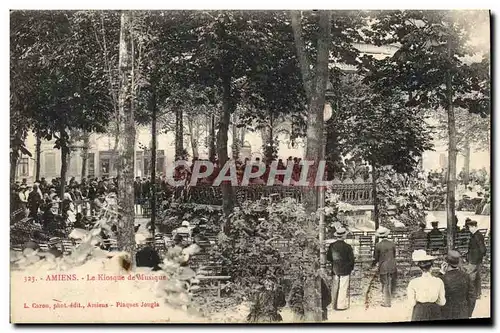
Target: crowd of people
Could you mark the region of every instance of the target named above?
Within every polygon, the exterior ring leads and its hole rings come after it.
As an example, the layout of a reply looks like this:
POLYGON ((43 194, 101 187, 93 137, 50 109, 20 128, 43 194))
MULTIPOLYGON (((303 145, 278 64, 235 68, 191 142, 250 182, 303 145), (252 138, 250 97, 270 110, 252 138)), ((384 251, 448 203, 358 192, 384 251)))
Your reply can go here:
MULTIPOLYGON (((271 173, 272 163, 276 163, 278 172, 286 170, 289 163, 293 163, 290 185, 291 187, 300 181, 302 169, 302 158, 289 156, 286 160, 279 159, 264 161, 257 157, 253 160, 246 158, 243 160, 229 160, 235 164, 236 176, 239 185, 242 183, 244 174, 247 164, 254 163, 251 170, 252 174, 258 173, 259 169, 257 165, 262 163, 266 168, 262 175, 250 179, 249 184, 263 185, 267 184, 271 173)), ((325 169, 325 175, 323 179, 332 180, 336 183, 343 183, 347 184, 371 182, 371 174, 369 166, 365 163, 358 159, 348 159, 344 162, 340 163, 333 163, 327 162, 325 169)), ((213 172, 209 175, 198 180, 196 184, 203 185, 212 185, 218 176, 223 166, 219 164, 218 159, 208 160, 195 159, 189 162, 185 161, 189 167, 183 164, 179 165, 175 168, 173 177, 175 181, 183 180, 187 183, 190 183, 196 161, 211 162, 214 167, 213 172)), ((283 185, 285 175, 275 175, 274 185, 283 185)), ((208 168, 202 164, 199 173, 205 173, 208 168)), ((230 175, 228 170, 226 176, 230 175)))
MULTIPOLYGON (((421 269, 422 275, 410 281, 407 288, 408 303, 413 309, 411 320, 416 321, 446 319, 462 319, 471 317, 476 301, 481 295, 481 265, 486 252, 484 238, 478 230, 477 222, 467 218, 464 229, 458 228, 456 218, 455 233, 467 233, 470 237, 467 254, 463 259, 458 251, 451 251, 446 255, 444 263, 437 274, 431 274, 436 257, 429 255, 436 244, 431 242, 431 238, 441 238, 443 242, 440 246, 446 246, 446 236, 438 228, 437 222, 431 222, 433 229, 429 232, 425 232, 425 224, 420 224, 419 229, 409 235, 412 253, 412 261, 421 269)), ((76 214, 75 220, 72 226, 78 228, 88 215, 86 210, 96 213, 116 190, 117 184, 116 178, 84 179, 79 183, 71 179, 61 201, 58 194, 59 185, 58 179, 53 179, 50 183, 43 179, 29 187, 26 180, 16 183, 12 190, 18 207, 26 210, 28 216, 47 226, 48 211, 55 216, 71 219, 71 211, 78 211, 73 207, 75 202, 88 199, 89 206, 84 205, 76 214)), ((336 311, 348 310, 350 306, 350 275, 354 269, 355 259, 353 248, 345 241, 348 233, 344 227, 338 227, 334 234, 335 241, 328 247, 327 260, 331 262, 332 283, 328 286, 322 279, 322 296, 323 319, 327 319, 327 310, 329 305, 336 311)), ((398 266, 396 258, 396 246, 388 237, 390 233, 389 229, 381 227, 376 232, 376 237, 380 240, 375 247, 372 267, 378 266, 377 270, 383 296, 382 307, 391 307, 396 287, 398 266)), ((195 226, 185 219, 172 233, 172 242, 168 242, 166 258, 181 258, 182 266, 189 270, 190 259, 209 243, 203 232, 204 221, 195 226)), ((137 265, 149 267, 159 271, 162 257, 152 246, 142 246, 136 255, 137 265)), ((148 199, 151 188, 151 180, 136 178, 135 186, 136 200, 148 199)), ((160 175, 157 180, 158 187, 167 186, 164 178, 160 175)), ((278 308, 285 303, 276 303, 275 313, 279 314, 278 308)))
MULTIPOLYGON (((488 187, 490 178, 489 174, 485 167, 478 170, 474 169, 468 172, 463 168, 459 173, 457 179, 459 185, 462 185, 466 188, 470 186, 474 187, 474 186, 478 185, 482 187, 488 187)), ((447 179, 447 170, 443 168, 439 170, 430 170, 427 175, 427 179, 428 183, 434 186, 442 185, 446 185, 447 179)))
POLYGON ((61 199, 60 190, 61 186, 59 178, 54 178, 50 182, 43 178, 30 186, 25 178, 20 182, 16 181, 11 188, 11 212, 17 212, 18 217, 17 220, 27 217, 32 218, 37 223, 41 223, 45 230, 54 227, 72 225, 83 226, 86 222, 85 220, 98 214, 105 204, 106 196, 112 195, 116 196, 117 186, 117 179, 104 177, 99 179, 91 177, 85 178, 79 183, 73 177, 69 180, 61 199))
MULTIPOLYGON (((409 305, 412 310, 411 321, 427 321, 445 319, 466 319, 471 317, 477 300, 481 297, 481 266, 486 253, 486 249, 483 235, 478 230, 477 221, 467 220, 466 226, 471 234, 471 238, 466 255, 463 259, 459 252, 454 250, 448 252, 437 274, 432 274, 433 263, 437 258, 428 254, 425 249, 414 247, 411 260, 421 269, 422 275, 410 281, 407 288, 407 297, 409 305)), ((327 258, 332 264, 332 270, 333 284, 331 289, 333 308, 337 310, 345 310, 349 308, 350 286, 350 275, 354 268, 355 261, 352 247, 345 242, 347 231, 343 228, 338 228, 335 233, 336 241, 329 245, 327 258)), ((378 266, 378 274, 383 296, 382 307, 390 307, 396 287, 397 273, 396 247, 393 241, 388 239, 391 230, 381 227, 375 232, 380 241, 375 245, 374 258, 372 267, 378 266)))

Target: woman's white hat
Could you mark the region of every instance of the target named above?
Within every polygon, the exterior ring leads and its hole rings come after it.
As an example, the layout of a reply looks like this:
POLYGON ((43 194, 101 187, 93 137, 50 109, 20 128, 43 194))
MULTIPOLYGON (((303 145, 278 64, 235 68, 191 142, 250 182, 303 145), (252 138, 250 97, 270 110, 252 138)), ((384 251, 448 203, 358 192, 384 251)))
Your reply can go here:
POLYGON ((425 250, 415 250, 412 254, 412 260, 415 262, 426 261, 430 261, 435 259, 435 257, 433 256, 428 255, 425 250))

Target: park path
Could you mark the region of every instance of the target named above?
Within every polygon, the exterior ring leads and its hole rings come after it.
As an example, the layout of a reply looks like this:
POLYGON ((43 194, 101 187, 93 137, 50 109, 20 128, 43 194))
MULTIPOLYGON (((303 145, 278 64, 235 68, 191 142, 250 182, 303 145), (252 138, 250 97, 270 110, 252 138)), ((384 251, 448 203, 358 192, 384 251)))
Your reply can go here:
MULTIPOLYGON (((328 320, 325 322, 348 323, 353 323, 357 322, 370 323, 404 322, 410 320, 411 312, 408 306, 405 302, 405 298, 400 292, 398 298, 393 303, 391 308, 387 308, 381 307, 378 303, 366 309, 362 298, 356 298, 349 309, 344 311, 334 311, 330 306, 328 310, 328 320)), ((249 311, 249 304, 243 303, 233 309, 210 314, 210 322, 244 322, 249 311)), ((488 318, 491 316, 490 311, 490 290, 484 290, 482 298, 477 301, 475 309, 472 318, 488 318)), ((294 322, 294 317, 290 308, 286 307, 280 312, 284 323, 294 322)))
MULTIPOLYGON (((403 298, 393 301, 392 308, 385 308, 378 305, 373 306, 366 309, 362 302, 352 304, 350 309, 345 311, 333 311, 330 307, 328 313, 328 322, 394 322, 409 321, 411 317, 411 311, 403 298)), ((478 300, 472 317, 475 318, 486 318, 490 317, 490 294, 489 290, 485 290, 482 298, 478 300)), ((284 321, 288 322, 293 320, 293 316, 290 309, 284 309, 281 313, 284 321)))

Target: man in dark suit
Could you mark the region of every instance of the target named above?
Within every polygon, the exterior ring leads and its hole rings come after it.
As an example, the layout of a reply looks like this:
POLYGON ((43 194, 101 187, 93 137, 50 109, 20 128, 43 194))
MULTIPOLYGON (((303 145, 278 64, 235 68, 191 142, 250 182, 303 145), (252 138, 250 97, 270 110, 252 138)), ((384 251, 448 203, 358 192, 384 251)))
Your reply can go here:
POLYGON ((424 222, 420 222, 418 226, 418 230, 413 231, 410 235, 409 237, 411 246, 412 247, 412 251, 418 250, 420 249, 425 250, 427 246, 427 242, 428 236, 426 232, 425 233, 426 223, 424 222))
POLYGON ((135 201, 137 205, 138 203, 142 197, 142 186, 140 177, 136 177, 135 181, 134 182, 134 191, 135 201))
POLYGON ((344 241, 347 235, 347 229, 340 227, 335 232, 334 236, 337 240, 330 245, 327 254, 327 260, 332 263, 332 273, 333 277, 332 294, 333 297, 332 302, 335 310, 345 310, 349 308, 350 292, 349 294, 350 275, 354 267, 354 253, 352 247, 344 241))
POLYGON ((440 277, 443 281, 445 289, 446 304, 441 309, 441 314, 443 319, 447 320, 462 319, 466 319, 470 317, 475 304, 475 294, 469 274, 459 269, 460 259, 460 253, 453 250, 448 252, 444 262, 441 267, 440 277))
POLYGON ((441 248, 445 246, 445 238, 443 234, 438 228, 439 221, 434 221, 432 222, 431 223, 432 229, 428 234, 428 248, 431 250, 436 250, 441 248))
POLYGON ((396 256, 396 248, 394 243, 386 238, 390 234, 390 230, 384 227, 380 227, 376 232, 376 236, 381 240, 375 246, 374 260, 371 267, 374 267, 378 262, 379 266, 379 275, 384 296, 384 301, 382 306, 387 307, 391 307, 391 301, 392 295, 395 291, 397 274, 395 254, 396 256))
POLYGON ((470 265, 474 268, 474 286, 476 293, 476 298, 479 299, 481 295, 481 281, 480 277, 482 261, 486 253, 486 248, 484 240, 484 236, 478 231, 477 220, 468 222, 469 229, 472 234, 471 238, 469 242, 469 246, 467 256, 467 260, 470 265))

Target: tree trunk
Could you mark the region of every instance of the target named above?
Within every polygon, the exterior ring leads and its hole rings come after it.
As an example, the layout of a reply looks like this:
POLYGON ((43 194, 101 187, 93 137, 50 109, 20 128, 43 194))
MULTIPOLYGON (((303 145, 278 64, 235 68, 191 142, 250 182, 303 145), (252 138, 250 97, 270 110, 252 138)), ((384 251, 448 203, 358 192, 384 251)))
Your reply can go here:
POLYGON ((209 150, 209 158, 212 162, 215 158, 216 154, 216 147, 215 143, 216 137, 215 126, 216 128, 215 121, 215 116, 213 113, 210 117, 209 140, 208 146, 209 150))
POLYGON ((198 159, 199 157, 198 144, 198 127, 195 121, 194 120, 194 116, 190 117, 188 117, 188 126, 190 135, 190 142, 192 151, 192 155, 194 159, 198 159))
POLYGON ((87 174, 88 152, 90 147, 89 148, 90 142, 90 137, 89 133, 85 132, 83 134, 83 138, 82 155, 81 153, 82 159, 81 179, 82 181, 87 175, 87 174))
POLYGON ((16 152, 11 152, 10 155, 10 184, 14 184, 15 183, 16 175, 18 160, 18 153, 16 152))
POLYGON ((373 214, 373 218, 375 225, 375 229, 376 231, 379 227, 379 208, 377 190, 377 186, 376 182, 378 177, 374 163, 372 163, 372 193, 374 209, 373 214))
MULTIPOLYGON (((302 30, 300 20, 297 13, 292 14, 292 27, 294 31, 297 52, 301 65, 301 70, 306 92, 309 92, 308 97, 307 143, 305 160, 315 162, 310 168, 309 178, 313 180, 315 178, 318 165, 323 158, 323 151, 322 147, 323 139, 323 115, 325 100, 325 95, 328 76, 328 66, 330 34, 331 29, 330 20, 330 14, 327 10, 320 13, 320 30, 318 42, 318 51, 314 75, 311 75, 308 64, 303 65, 301 61, 307 61, 307 57, 304 44, 301 36, 302 30)), ((313 187, 305 187, 305 207, 308 212, 315 212, 318 207, 318 202, 317 189, 313 187)))
POLYGON ((183 112, 182 108, 178 107, 176 108, 175 115, 176 122, 175 131, 175 151, 176 159, 180 158, 184 155, 183 136, 183 112))
MULTIPOLYGON (((67 171, 68 173, 70 169, 71 171, 72 154, 72 150, 69 146, 68 148, 67 161, 67 171)), ((70 179, 71 178, 75 176, 72 174, 69 175, 70 179)))
POLYGON ((109 173, 111 174, 113 166, 120 162, 117 160, 119 159, 118 154, 118 149, 120 138, 121 133, 120 132, 120 125, 118 121, 119 117, 120 119, 119 110, 116 116, 117 118, 117 122, 115 126, 114 139, 114 144, 110 160, 110 166, 109 173))
MULTIPOLYGON (((70 153, 68 145, 68 143, 65 139, 61 144, 61 161, 60 182, 60 199, 63 200, 65 191, 66 182, 68 167, 68 160, 69 160, 68 156, 70 153)), ((65 137, 65 132, 61 132, 61 138, 65 137)))
POLYGON ((39 131, 37 131, 36 134, 36 153, 35 151, 36 156, 35 175, 35 181, 39 182, 40 180, 40 175, 41 155, 41 137, 39 131))
POLYGON ((266 163, 271 163, 271 162, 274 158, 274 130, 273 132, 274 127, 274 123, 272 115, 272 113, 270 113, 269 134, 268 148, 267 150, 266 163))
POLYGON ((151 162, 151 220, 152 236, 154 240, 156 217, 156 196, 157 192, 156 187, 156 166, 157 132, 156 126, 157 118, 156 92, 153 87, 152 98, 152 133, 151 162))
POLYGON ((131 27, 133 18, 131 12, 124 10, 121 14, 120 43, 119 52, 119 69, 120 91, 118 104, 119 112, 118 127, 120 130, 120 136, 117 149, 118 157, 118 163, 117 167, 118 175, 118 205, 120 208, 120 213, 118 217, 118 231, 117 240, 118 248, 131 254, 133 261, 135 254, 134 211, 134 163, 135 137, 136 133, 132 103, 133 98, 131 81, 132 69, 133 55, 131 51, 132 47, 132 40, 131 27))
POLYGON ((236 115, 234 114, 233 113, 232 132, 232 156, 235 161, 239 158, 240 144, 238 136, 238 132, 236 115))
MULTIPOLYGON (((310 183, 314 184, 317 169, 319 162, 324 158, 323 153, 323 113, 325 101, 325 95, 328 77, 328 66, 331 29, 330 15, 330 11, 320 11, 319 18, 319 30, 317 46, 317 56, 314 76, 312 73, 311 67, 307 57, 304 40, 303 40, 300 16, 299 12, 293 11, 291 14, 295 44, 300 66, 304 87, 308 101, 307 138, 307 143, 305 161, 314 161, 314 164, 310 168, 309 177, 310 183)), ((320 289, 318 285, 313 283, 306 283, 304 286, 304 303, 305 319, 308 321, 313 321, 317 322, 322 320, 320 289)), ((306 211, 310 213, 316 212, 318 206, 318 189, 313 186, 304 187, 304 203, 306 211)), ((319 256, 319 249, 309 248, 307 251, 311 254, 319 256)), ((311 277, 306 277, 309 282, 311 277)))
MULTIPOLYGON (((452 250, 454 246, 455 209, 456 170, 457 150, 457 143, 455 117, 453 105, 452 76, 449 71, 446 76, 447 101, 448 135, 449 142, 448 149, 448 159, 447 182, 446 212, 447 214, 447 238, 448 250, 452 250)), ((450 45, 448 45, 449 58, 451 52, 450 45)))
MULTIPOLYGON (((228 144, 228 133, 231 113, 234 108, 231 93, 231 77, 229 73, 223 76, 223 94, 222 113, 219 122, 219 127, 217 135, 217 149, 219 168, 223 168, 228 159, 227 142, 228 144)), ((221 185, 223 200, 223 210, 226 217, 231 213, 234 205, 231 184, 222 183, 221 185)))
POLYGON ((464 170, 465 174, 464 177, 464 181, 465 187, 469 184, 470 178, 469 180, 470 172, 470 155, 471 151, 469 139, 467 135, 464 138, 465 142, 465 146, 464 148, 465 152, 464 157, 464 170))

